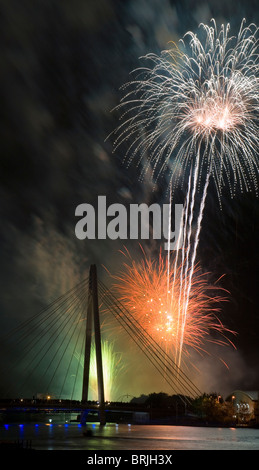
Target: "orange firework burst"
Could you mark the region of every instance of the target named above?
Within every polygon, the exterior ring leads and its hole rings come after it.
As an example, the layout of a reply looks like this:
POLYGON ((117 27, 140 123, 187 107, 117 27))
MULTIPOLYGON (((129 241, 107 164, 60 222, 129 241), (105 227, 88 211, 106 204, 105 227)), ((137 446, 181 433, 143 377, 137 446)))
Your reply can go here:
POLYGON ((221 303, 226 300, 226 295, 222 295, 223 289, 217 286, 208 284, 207 274, 201 273, 200 267, 196 265, 193 273, 190 294, 188 295, 189 272, 184 269, 184 263, 171 270, 167 258, 160 254, 157 260, 152 260, 144 255, 140 261, 135 262, 127 251, 126 253, 127 261, 124 265, 124 270, 113 278, 115 279, 114 288, 119 299, 149 335, 159 343, 165 345, 175 356, 176 361, 180 366, 182 352, 187 352, 188 347, 203 350, 206 340, 224 344, 231 341, 226 339, 227 330, 218 317, 221 303), (216 291, 221 293, 215 295, 216 291))

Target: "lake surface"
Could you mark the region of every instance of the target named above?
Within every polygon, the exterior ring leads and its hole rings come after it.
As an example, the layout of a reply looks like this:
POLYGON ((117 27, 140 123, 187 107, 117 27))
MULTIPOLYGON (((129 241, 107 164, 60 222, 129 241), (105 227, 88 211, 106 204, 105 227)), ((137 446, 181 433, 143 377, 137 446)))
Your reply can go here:
POLYGON ((93 451, 104 450, 172 450, 259 450, 259 429, 240 428, 194 427, 185 426, 147 425, 108 424, 104 426, 89 423, 86 427, 76 423, 28 423, 22 424, 18 423, 0 424, 0 442, 24 441, 31 441, 31 448, 38 450, 89 450, 93 451), (92 436, 87 437, 82 434, 86 429, 92 431, 92 436))

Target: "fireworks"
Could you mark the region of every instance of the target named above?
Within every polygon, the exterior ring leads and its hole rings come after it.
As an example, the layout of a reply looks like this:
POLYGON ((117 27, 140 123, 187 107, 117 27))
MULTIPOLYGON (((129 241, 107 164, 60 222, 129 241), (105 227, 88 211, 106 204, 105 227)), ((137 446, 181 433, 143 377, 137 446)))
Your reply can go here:
POLYGON ((211 340, 212 331, 217 334, 213 341, 226 344, 225 337, 227 330, 218 318, 221 303, 226 299, 222 289, 214 285, 210 285, 206 279, 206 275, 201 273, 199 266, 194 267, 191 295, 187 296, 186 288, 189 278, 189 272, 186 279, 182 265, 173 270, 168 269, 167 259, 160 254, 158 260, 153 261, 144 256, 142 261, 135 262, 127 252, 127 261, 124 265, 124 269, 122 273, 114 277, 116 281, 114 287, 117 296, 123 304, 139 322, 147 333, 160 344, 164 345, 173 355, 177 364, 181 362, 182 351, 187 352, 188 348, 193 348, 200 351, 204 348, 205 342, 211 340))
POLYGON ((141 163, 143 155, 149 162, 143 165, 143 175, 148 165, 152 164, 154 180, 169 166, 174 187, 183 178, 187 171, 197 167, 197 182, 201 179, 204 171, 212 175, 220 198, 223 185, 227 182, 231 195, 234 195, 237 185, 242 189, 250 190, 253 185, 257 193, 257 178, 258 164, 256 159, 258 144, 258 44, 256 37, 257 29, 253 24, 245 28, 243 20, 237 37, 229 36, 230 27, 222 25, 218 32, 214 21, 211 27, 201 24, 200 37, 189 31, 180 42, 180 47, 174 45, 171 50, 163 51, 160 56, 149 54, 144 58, 152 65, 137 70, 137 78, 124 86, 125 95, 118 108, 123 111, 123 124, 116 130, 115 149, 124 142, 129 143, 126 155, 129 164, 136 156, 141 163), (186 45, 185 38, 190 39, 186 45))
POLYGON ((177 47, 174 43, 170 50, 163 51, 160 56, 153 54, 146 55, 147 66, 136 70, 136 78, 124 86, 125 95, 117 109, 122 112, 123 122, 115 132, 114 152, 122 144, 127 144, 125 159, 129 166, 136 158, 138 165, 142 165, 141 176, 151 167, 154 181, 169 169, 170 175, 170 198, 181 181, 183 185, 188 181, 180 236, 184 244, 176 250, 175 259, 171 268, 168 254, 166 273, 160 259, 156 267, 149 263, 142 266, 142 273, 134 263, 127 271, 126 277, 120 289, 124 290, 123 298, 131 309, 135 308, 142 320, 143 325, 157 331, 164 340, 172 339, 179 366, 183 345, 198 346, 210 328, 223 332, 224 328, 216 321, 209 307, 212 300, 206 293, 208 287, 197 271, 196 257, 206 200, 210 181, 214 181, 220 203, 223 187, 227 186, 231 196, 235 195, 236 189, 258 192, 257 176, 258 172, 257 152, 258 144, 258 52, 257 27, 252 24, 246 27, 243 19, 237 37, 230 36, 230 26, 223 26, 218 30, 214 19, 211 26, 201 25, 198 35, 188 32, 177 47), (128 287, 132 296, 126 296, 128 287))

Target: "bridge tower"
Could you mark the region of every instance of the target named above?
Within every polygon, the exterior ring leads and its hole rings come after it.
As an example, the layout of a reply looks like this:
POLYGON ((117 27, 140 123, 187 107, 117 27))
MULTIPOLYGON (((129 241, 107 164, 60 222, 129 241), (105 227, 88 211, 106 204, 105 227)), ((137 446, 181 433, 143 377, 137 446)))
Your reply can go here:
POLYGON ((88 397, 89 383, 90 363, 92 332, 94 326, 94 339, 96 355, 97 377, 98 391, 99 413, 100 424, 106 424, 105 413, 104 388, 102 359, 101 340, 100 321, 99 314, 98 291, 97 272, 96 265, 90 265, 89 280, 88 303, 86 323, 85 353, 84 360, 83 382, 82 393, 82 401, 87 403, 88 397))

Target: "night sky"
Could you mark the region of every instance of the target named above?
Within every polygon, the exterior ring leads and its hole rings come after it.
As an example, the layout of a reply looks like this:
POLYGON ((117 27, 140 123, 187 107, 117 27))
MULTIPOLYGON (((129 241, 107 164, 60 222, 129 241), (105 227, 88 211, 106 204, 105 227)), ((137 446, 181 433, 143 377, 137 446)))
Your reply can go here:
MULTIPOLYGON (((78 240, 75 235, 75 210, 78 204, 86 202, 96 206, 98 195, 106 195, 108 203, 165 202, 165 188, 161 181, 154 193, 152 182, 140 183, 135 165, 127 168, 122 164, 123 149, 113 154, 113 140, 106 137, 118 126, 118 114, 110 112, 121 98, 120 88, 129 78, 129 73, 140 64, 140 57, 150 52, 158 53, 167 48, 169 40, 177 41, 189 30, 196 31, 200 22, 208 23, 212 17, 219 23, 231 22, 231 31, 237 32, 243 17, 249 22, 258 23, 258 6, 256 1, 220 0, 201 1, 195 0, 85 0, 39 1, 12 0, 0 2, 1 41, 0 68, 1 115, 0 204, 0 277, 0 327, 3 334, 33 315, 87 276, 90 264, 95 263, 101 276, 106 282, 107 274, 102 265, 114 272, 121 267, 122 260, 119 252, 125 244, 133 254, 138 252, 137 241, 78 240)), ((193 369, 190 374, 199 387, 206 392, 215 391, 227 394, 238 388, 245 390, 259 390, 258 363, 259 359, 258 268, 258 240, 259 202, 254 193, 244 194, 238 193, 233 201, 225 192, 221 211, 213 186, 208 195, 199 247, 198 257, 204 270, 211 272, 214 280, 225 274, 221 285, 232 293, 223 308, 221 318, 224 324, 238 333, 234 341, 237 349, 210 347, 210 356, 192 356, 192 361, 202 374, 193 369), (215 357, 219 355, 229 364, 228 370, 215 357)), ((163 390, 163 385, 152 369, 141 371, 139 353, 126 358, 128 370, 121 392, 136 395, 163 390), (137 371, 132 382, 134 366, 137 371)), ((160 246, 145 242, 147 252, 157 253, 160 246)), ((4 349, 0 359, 7 361, 4 349)))

